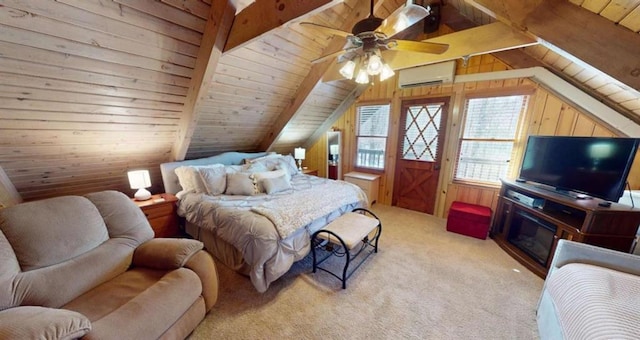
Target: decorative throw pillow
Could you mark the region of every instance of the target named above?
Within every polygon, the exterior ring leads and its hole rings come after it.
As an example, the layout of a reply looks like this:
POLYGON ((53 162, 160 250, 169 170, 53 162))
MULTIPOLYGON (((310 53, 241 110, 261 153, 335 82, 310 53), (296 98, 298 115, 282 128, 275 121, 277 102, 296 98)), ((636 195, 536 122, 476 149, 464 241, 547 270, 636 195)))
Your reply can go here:
POLYGON ((243 166, 241 165, 228 165, 224 167, 227 174, 231 173, 235 173, 240 172, 243 170, 243 166))
POLYGON ((195 166, 183 166, 179 167, 174 170, 178 178, 180 184, 183 190, 185 190, 197 193, 207 193, 207 188, 206 188, 198 170, 198 169, 203 168, 214 168, 225 167, 221 164, 211 164, 213 165, 195 166))
POLYGON ((262 193, 266 192, 266 191, 263 184, 263 180, 269 178, 273 178, 287 175, 287 172, 284 170, 273 170, 275 171, 258 172, 253 174, 253 177, 257 185, 257 191, 262 193))
POLYGON ((267 194, 272 194, 286 190, 292 188, 291 184, 287 178, 285 174, 277 177, 271 178, 266 178, 261 181, 265 189, 267 194))
POLYGON ((199 168, 198 171, 204 184, 206 191, 209 195, 219 195, 225 192, 226 186, 226 171, 224 167, 217 167, 215 168, 199 168))
POLYGON ((256 191, 254 183, 250 173, 239 172, 237 173, 230 173, 226 174, 227 180, 225 194, 230 195, 240 195, 249 196, 254 195, 256 191))
POLYGON ((286 168, 289 173, 289 174, 294 175, 298 173, 299 173, 299 171, 295 160, 292 155, 285 155, 287 156, 283 156, 279 163, 279 164, 282 168, 286 168))

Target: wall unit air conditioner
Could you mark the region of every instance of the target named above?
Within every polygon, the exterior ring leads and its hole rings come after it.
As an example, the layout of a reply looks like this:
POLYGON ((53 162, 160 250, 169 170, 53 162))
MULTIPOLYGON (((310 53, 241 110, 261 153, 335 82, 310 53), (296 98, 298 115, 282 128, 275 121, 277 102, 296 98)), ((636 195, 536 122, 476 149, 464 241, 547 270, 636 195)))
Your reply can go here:
POLYGON ((399 71, 398 82, 400 88, 405 88, 421 86, 426 86, 450 83, 454 81, 456 62, 454 61, 449 61, 440 63, 427 65, 405 69, 399 71))

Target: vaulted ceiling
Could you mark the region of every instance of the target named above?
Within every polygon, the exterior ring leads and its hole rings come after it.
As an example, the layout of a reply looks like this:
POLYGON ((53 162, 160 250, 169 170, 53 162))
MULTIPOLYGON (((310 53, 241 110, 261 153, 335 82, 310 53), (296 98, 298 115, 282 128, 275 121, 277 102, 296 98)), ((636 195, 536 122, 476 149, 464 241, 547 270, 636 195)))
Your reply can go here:
MULTIPOLYGON (((161 183, 157 164, 176 159, 193 158, 230 150, 271 150, 290 152, 293 147, 309 143, 353 102, 365 88, 347 80, 321 82, 324 74, 331 71, 334 60, 314 64, 310 61, 341 48, 345 40, 299 24, 308 21, 349 31, 354 23, 368 15, 370 0, 55 0, 0 0, 0 163, 25 199, 30 199, 109 188, 127 191, 125 171, 132 168, 151 168, 153 184, 161 183)), ((543 0, 444 0, 442 24, 449 28, 441 32, 458 31, 499 21, 515 34, 538 44, 493 54, 514 68, 543 65, 635 122, 640 122, 640 0, 611 1, 543 0)), ((401 0, 376 0, 374 15, 384 18, 406 2, 401 0)), ((437 37, 424 35, 422 39, 441 39, 456 47, 454 35, 437 37)), ((468 41, 466 55, 487 53, 468 41)), ((439 60, 419 56, 411 60, 415 65, 439 60)), ((497 36, 492 40, 503 41, 505 36, 497 36)))

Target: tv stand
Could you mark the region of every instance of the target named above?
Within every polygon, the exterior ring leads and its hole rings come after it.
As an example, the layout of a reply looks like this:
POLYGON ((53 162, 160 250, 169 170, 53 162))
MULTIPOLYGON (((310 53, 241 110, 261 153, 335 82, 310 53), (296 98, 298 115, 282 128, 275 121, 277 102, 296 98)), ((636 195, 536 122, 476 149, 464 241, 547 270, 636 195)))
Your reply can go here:
POLYGON ((490 235, 498 245, 513 257, 542 278, 546 277, 558 239, 565 239, 594 245, 629 253, 640 224, 640 209, 606 201, 597 198, 585 199, 578 199, 535 184, 503 180, 496 212, 492 225, 490 235))

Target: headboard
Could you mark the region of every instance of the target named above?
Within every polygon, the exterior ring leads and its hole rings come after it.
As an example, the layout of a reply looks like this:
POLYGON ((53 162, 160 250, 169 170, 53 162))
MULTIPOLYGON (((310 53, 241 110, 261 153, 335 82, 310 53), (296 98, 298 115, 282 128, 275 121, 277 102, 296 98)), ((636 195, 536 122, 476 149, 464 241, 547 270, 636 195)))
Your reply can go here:
POLYGON ((161 171, 165 192, 175 194, 181 190, 177 175, 176 175, 174 170, 179 167, 192 165, 193 166, 214 164, 237 165, 243 164, 243 160, 247 158, 255 158, 264 156, 270 154, 270 152, 247 152, 226 152, 221 154, 203 158, 181 161, 169 162, 160 164, 161 171))

